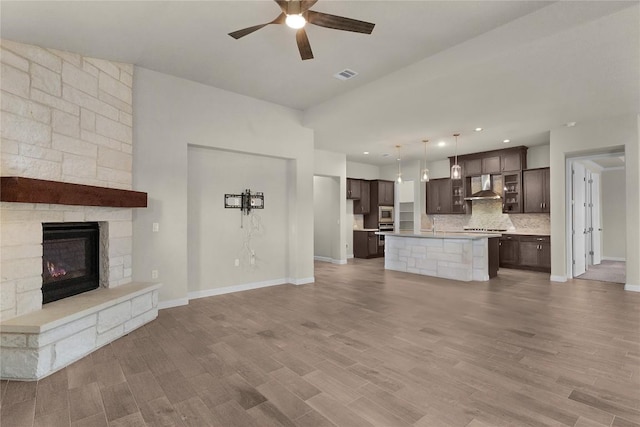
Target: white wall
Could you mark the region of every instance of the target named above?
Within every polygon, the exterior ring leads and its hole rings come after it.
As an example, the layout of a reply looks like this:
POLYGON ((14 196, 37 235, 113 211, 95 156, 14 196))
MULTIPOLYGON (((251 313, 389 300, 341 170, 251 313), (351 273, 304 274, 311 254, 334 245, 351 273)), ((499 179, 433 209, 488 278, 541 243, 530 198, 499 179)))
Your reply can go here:
POLYGON ((314 176, 314 256, 325 261, 340 260, 339 244, 336 240, 340 235, 340 216, 339 203, 340 191, 339 178, 335 177, 328 177, 314 176))
POLYGON ((602 234, 602 258, 606 258, 625 259, 626 226, 625 215, 626 211, 625 207, 626 203, 625 196, 626 192, 625 179, 625 169, 619 169, 617 170, 604 170, 600 173, 601 179, 601 218, 603 231, 602 234))
POLYGON ((201 292, 212 289, 266 281, 284 283, 287 278, 287 229, 289 204, 287 186, 287 160, 277 158, 238 153, 209 148, 188 146, 188 249, 188 292, 201 292), (225 209, 224 204, 224 194, 240 194, 246 189, 250 189, 252 193, 263 192, 265 199, 265 208, 253 210, 246 216, 238 209, 225 209), (251 264, 251 250, 255 255, 255 263, 251 264), (234 266, 236 258, 240 263, 239 267, 234 266))
POLYGON ((527 154, 527 168, 530 169, 546 167, 549 167, 550 163, 550 145, 546 144, 542 145, 528 147, 527 154))
MULTIPOLYGON (((143 189, 149 193, 149 205, 147 209, 136 211, 134 215, 134 280, 149 280, 151 269, 159 269, 159 279, 164 285, 160 294, 161 307, 184 303, 188 300, 188 267, 187 256, 189 245, 187 224, 188 190, 188 145, 193 145, 278 158, 287 160, 287 185, 288 213, 286 253, 287 276, 292 283, 306 283, 313 280, 313 132, 301 125, 300 112, 244 96, 141 68, 136 68, 134 80, 134 187, 143 189), (152 222, 160 223, 160 232, 152 233, 152 222)), ((219 175, 217 179, 233 184, 243 173, 239 166, 225 176, 219 175)), ((224 265, 217 274, 234 275, 228 271, 237 267, 224 265)), ((266 275, 251 278, 252 282, 269 279, 266 275)), ((218 244, 225 248, 234 242, 220 240, 218 244)), ((264 178, 268 179, 271 170, 264 170, 264 178)))
MULTIPOLYGON (((640 115, 624 115, 607 118, 603 118, 589 122, 582 122, 573 128, 565 127, 551 130, 550 154, 551 164, 551 224, 552 280, 564 281, 568 275, 567 250, 567 238, 566 159, 571 157, 619 151, 622 146, 625 152, 626 167, 625 171, 626 189, 625 193, 626 201, 625 218, 627 234, 626 243, 626 257, 630 260, 640 260, 640 196, 638 190, 640 186, 640 152, 639 147, 640 115)), ((640 262, 627 262, 625 289, 632 289, 640 291, 640 262)))
POLYGON ((441 178, 450 178, 450 162, 448 158, 444 160, 440 160, 431 162, 427 165, 430 171, 430 178, 434 179, 441 178))
POLYGON ((346 161, 346 169, 347 177, 351 178, 373 180, 380 179, 380 167, 375 165, 346 161))

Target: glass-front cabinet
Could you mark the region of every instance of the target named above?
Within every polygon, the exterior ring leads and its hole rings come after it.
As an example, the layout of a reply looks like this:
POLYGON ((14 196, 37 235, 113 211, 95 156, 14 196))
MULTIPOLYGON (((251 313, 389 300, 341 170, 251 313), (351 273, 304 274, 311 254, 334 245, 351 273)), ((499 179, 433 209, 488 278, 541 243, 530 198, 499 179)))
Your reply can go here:
POLYGON ((502 174, 503 182, 503 213, 522 213, 522 200, 521 177, 520 171, 516 172, 510 172, 502 174))

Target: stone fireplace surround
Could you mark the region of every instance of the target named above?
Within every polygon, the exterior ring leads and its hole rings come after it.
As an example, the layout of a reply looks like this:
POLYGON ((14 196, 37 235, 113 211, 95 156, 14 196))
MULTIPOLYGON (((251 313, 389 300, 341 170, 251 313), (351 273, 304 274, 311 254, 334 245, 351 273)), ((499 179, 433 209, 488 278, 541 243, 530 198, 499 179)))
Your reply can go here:
POLYGON ((1 202, 0 211, 2 222, 2 274, 3 286, 15 286, 15 304, 17 315, 0 323, 0 376, 4 379, 35 380, 42 378, 89 354, 96 349, 124 335, 157 317, 158 290, 161 284, 131 282, 132 208, 70 206, 47 204, 1 202), (101 224, 100 252, 101 288, 42 306, 42 223, 59 222, 79 222, 95 221, 101 224))
MULTIPOLYGON (((2 190, 0 206, 0 377, 10 379, 36 380, 58 370, 149 321, 157 316, 158 284, 132 282, 132 208, 118 204, 82 206, 77 203, 65 204, 69 194, 88 202, 87 194, 67 192, 58 201, 7 199, 2 190), (102 283, 99 289, 42 306, 42 223, 95 221, 101 223, 102 283)), ((0 74, 2 132, 0 164, 2 175, 48 181, 45 193, 56 187, 49 182, 102 187, 101 197, 118 189, 130 190, 132 186, 133 126, 133 66, 3 39, 0 43, 2 70, 0 74)))

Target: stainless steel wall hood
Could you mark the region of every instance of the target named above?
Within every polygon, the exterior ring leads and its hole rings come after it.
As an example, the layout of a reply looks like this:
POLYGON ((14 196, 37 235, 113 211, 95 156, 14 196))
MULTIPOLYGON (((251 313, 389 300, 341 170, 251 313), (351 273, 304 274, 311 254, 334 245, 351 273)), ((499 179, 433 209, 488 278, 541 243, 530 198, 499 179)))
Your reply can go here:
POLYGON ((477 192, 473 194, 469 197, 465 197, 465 200, 491 200, 500 199, 501 197, 500 195, 491 190, 492 184, 491 175, 487 174, 481 176, 482 190, 477 192))

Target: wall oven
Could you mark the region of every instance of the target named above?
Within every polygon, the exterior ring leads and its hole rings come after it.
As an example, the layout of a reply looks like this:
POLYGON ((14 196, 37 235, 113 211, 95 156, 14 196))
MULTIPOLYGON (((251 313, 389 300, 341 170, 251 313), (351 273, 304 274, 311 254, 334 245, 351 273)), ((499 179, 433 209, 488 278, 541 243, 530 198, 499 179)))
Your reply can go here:
POLYGON ((379 206, 379 213, 378 222, 381 223, 389 223, 393 224, 394 220, 394 207, 392 206, 379 206))
MULTIPOLYGON (((394 231, 394 227, 393 223, 389 223, 385 224, 386 223, 380 223, 379 226, 379 232, 392 232, 394 231)), ((385 244, 385 236, 383 235, 378 235, 378 246, 383 247, 385 244)))

